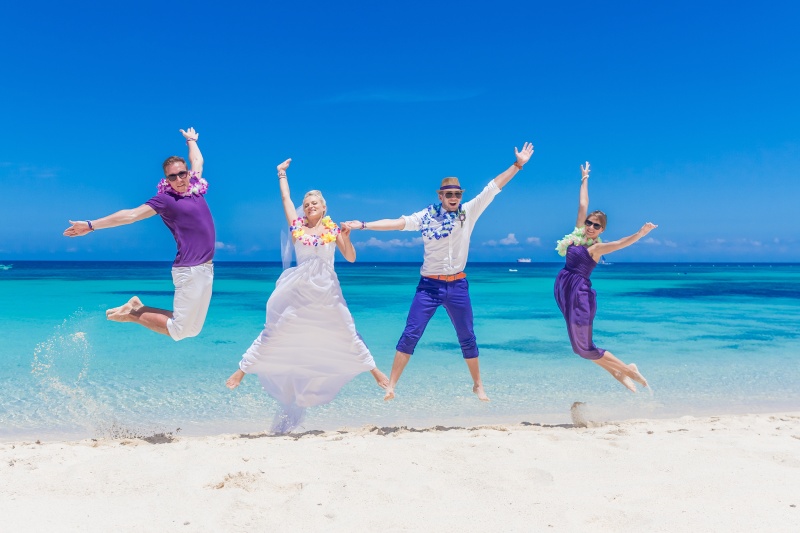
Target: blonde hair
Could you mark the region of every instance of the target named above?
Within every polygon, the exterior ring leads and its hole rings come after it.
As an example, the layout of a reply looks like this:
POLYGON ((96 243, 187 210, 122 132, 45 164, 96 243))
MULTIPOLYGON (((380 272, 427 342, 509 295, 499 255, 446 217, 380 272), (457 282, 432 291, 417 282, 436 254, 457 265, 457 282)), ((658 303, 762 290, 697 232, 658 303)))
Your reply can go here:
POLYGON ((588 218, 593 216, 597 218, 601 224, 604 229, 606 228, 607 224, 607 217, 605 213, 599 210, 595 210, 587 215, 586 219, 588 220, 588 218))
POLYGON ((306 200, 309 196, 315 196, 319 198, 323 206, 323 217, 327 212, 327 205, 325 200, 320 190, 312 190, 307 192, 304 196, 302 204, 303 210, 305 206, 306 200))

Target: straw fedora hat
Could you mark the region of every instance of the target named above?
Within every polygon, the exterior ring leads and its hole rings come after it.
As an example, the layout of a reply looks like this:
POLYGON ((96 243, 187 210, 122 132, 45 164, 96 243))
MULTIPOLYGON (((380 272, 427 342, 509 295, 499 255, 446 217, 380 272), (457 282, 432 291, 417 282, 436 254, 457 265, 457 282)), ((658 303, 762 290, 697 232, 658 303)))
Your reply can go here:
POLYGON ((447 177, 442 180, 440 188, 437 192, 442 192, 448 190, 463 190, 460 185, 458 178, 454 177, 447 177))

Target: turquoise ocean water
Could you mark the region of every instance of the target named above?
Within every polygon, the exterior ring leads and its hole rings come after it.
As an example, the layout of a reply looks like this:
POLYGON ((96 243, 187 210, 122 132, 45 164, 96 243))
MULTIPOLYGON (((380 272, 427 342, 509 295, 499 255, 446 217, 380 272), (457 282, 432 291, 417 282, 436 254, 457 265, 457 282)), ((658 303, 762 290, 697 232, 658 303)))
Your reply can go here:
MULTIPOLYGON (((352 381, 331 404, 310 409, 301 430, 377 425, 460 425, 516 422, 567 423, 572 402, 585 401, 597 419, 611 419, 800 410, 800 264, 615 264, 598 266, 592 279, 599 298, 594 341, 628 362, 635 362, 651 384, 651 390, 632 395, 597 366, 572 354, 563 321, 553 298, 553 281, 562 264, 474 264, 468 267, 483 378, 491 403, 480 403, 471 392, 471 382, 446 313, 441 309, 431 322, 397 389, 398 398, 388 404, 368 373, 352 381)), ((274 263, 217 263, 211 311, 201 336, 178 343, 136 325, 107 322, 104 309, 122 304, 135 293, 148 305, 171 309, 172 287, 168 263, 110 262, 15 262, 12 270, 0 270, 0 440, 145 435, 166 432, 194 435, 267 430, 277 407, 250 375, 236 391, 229 391, 223 384, 263 325, 265 303, 282 268, 274 263)), ((340 264, 336 268, 355 322, 381 369, 388 373, 418 278, 419 264, 340 264)))

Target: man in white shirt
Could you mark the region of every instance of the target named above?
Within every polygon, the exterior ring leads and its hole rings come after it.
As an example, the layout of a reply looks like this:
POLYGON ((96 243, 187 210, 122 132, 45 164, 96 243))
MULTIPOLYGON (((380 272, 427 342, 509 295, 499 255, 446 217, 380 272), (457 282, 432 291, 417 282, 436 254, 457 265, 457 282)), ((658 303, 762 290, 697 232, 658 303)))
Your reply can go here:
POLYGON ((444 306, 455 328, 462 352, 474 383, 473 391, 481 401, 489 401, 481 381, 478 360, 478 349, 473 328, 473 315, 464 268, 467 262, 471 234, 477 219, 500 191, 527 163, 533 152, 533 145, 526 142, 520 152, 515 146, 516 162, 496 177, 474 198, 465 204, 461 203, 463 191, 457 178, 444 178, 438 193, 440 204, 433 204, 416 213, 396 219, 385 219, 371 222, 351 221, 345 223, 352 229, 421 231, 423 237, 424 257, 420 279, 403 334, 398 342, 385 400, 394 399, 394 389, 428 323, 439 306, 444 306))

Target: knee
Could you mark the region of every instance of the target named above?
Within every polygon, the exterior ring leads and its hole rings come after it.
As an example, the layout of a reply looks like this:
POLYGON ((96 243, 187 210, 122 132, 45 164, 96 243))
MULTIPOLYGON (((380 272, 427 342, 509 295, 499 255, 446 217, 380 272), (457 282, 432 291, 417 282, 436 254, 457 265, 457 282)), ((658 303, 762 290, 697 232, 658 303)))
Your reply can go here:
POLYGON ((404 334, 397 343, 396 347, 396 351, 405 354, 409 356, 413 354, 420 337, 419 335, 415 336, 408 335, 404 334))
POLYGON ((177 341, 198 336, 203 326, 198 327, 196 326, 188 327, 177 324, 172 320, 168 325, 168 331, 173 340, 177 341))
POLYGON ((464 359, 469 359, 478 357, 478 348, 475 335, 471 337, 471 338, 459 341, 464 359))
POLYGON ((573 346, 573 350, 575 354, 585 359, 592 360, 596 360, 601 358, 603 354, 600 350, 596 348, 592 349, 587 349, 576 346, 573 346))

